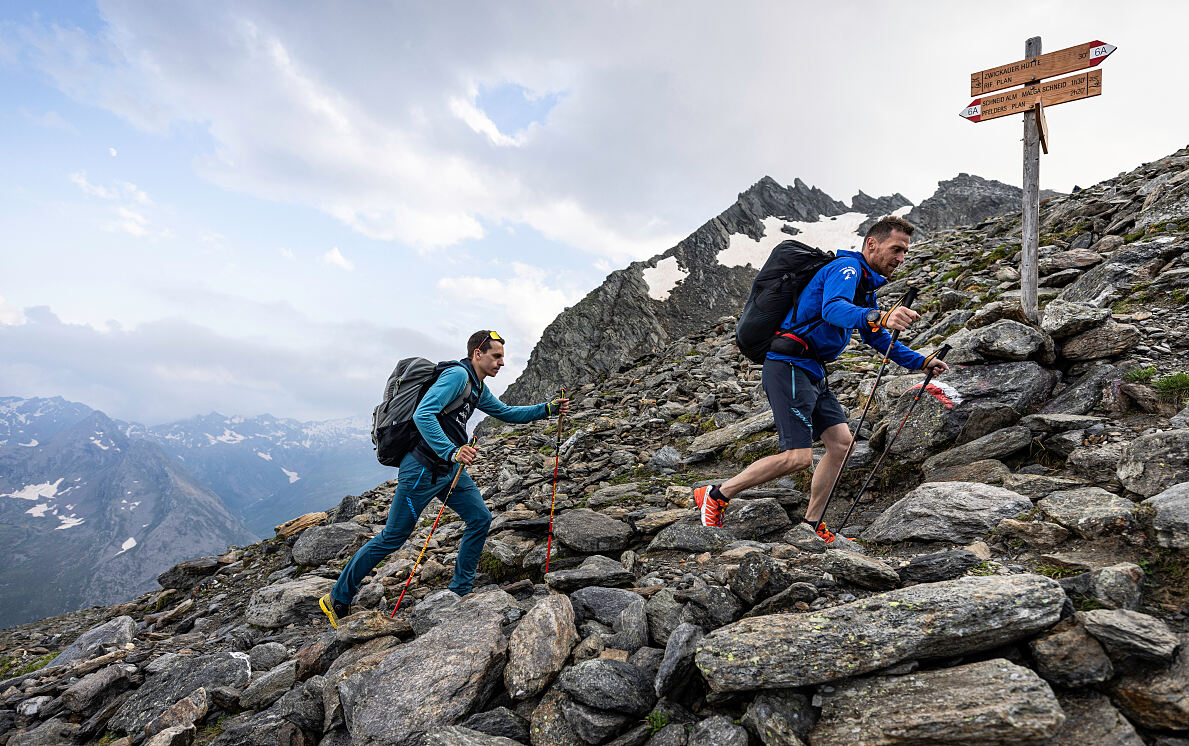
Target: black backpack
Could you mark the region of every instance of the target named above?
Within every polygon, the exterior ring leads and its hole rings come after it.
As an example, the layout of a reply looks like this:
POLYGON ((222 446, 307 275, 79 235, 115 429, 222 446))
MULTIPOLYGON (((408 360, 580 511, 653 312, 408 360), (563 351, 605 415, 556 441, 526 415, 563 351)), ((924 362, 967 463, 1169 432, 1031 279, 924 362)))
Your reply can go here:
POLYGON ((818 270, 837 258, 837 256, 794 240, 785 240, 775 247, 754 280, 749 297, 739 317, 736 328, 736 343, 746 357, 756 363, 762 363, 783 321, 795 304, 801 293, 818 270))
MULTIPOLYGON (((382 401, 374 408, 371 435, 378 461, 385 466, 399 467, 401 460, 421 441, 421 436, 413 421, 413 417, 418 405, 429 389, 446 369, 463 364, 458 361, 446 361, 436 364, 424 358, 413 357, 400 360, 387 380, 382 401)), ((443 410, 442 414, 452 413, 464 404, 471 392, 470 377, 461 395, 443 410)))

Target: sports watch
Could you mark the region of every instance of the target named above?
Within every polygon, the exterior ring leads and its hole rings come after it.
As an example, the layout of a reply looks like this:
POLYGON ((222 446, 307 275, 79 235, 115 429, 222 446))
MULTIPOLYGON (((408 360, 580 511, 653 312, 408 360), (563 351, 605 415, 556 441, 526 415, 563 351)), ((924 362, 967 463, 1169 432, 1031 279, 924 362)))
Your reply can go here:
POLYGON ((865 319, 868 324, 873 327, 878 326, 881 317, 881 313, 877 308, 872 308, 866 313, 865 319))

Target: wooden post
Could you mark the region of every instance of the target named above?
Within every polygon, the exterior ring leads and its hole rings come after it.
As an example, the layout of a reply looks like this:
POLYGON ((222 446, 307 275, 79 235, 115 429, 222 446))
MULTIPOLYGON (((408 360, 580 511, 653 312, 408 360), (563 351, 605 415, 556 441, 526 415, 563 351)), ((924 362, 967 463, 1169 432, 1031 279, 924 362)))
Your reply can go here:
MULTIPOLYGON (((1020 272, 1021 278, 1021 302, 1024 314, 1034 324, 1039 324, 1038 294, 1039 174, 1040 148, 1038 127, 1035 110, 1029 110, 1024 115, 1022 209, 1022 239, 1020 272)), ((1028 38, 1025 47, 1025 58, 1030 59, 1041 55, 1041 37, 1028 38)))

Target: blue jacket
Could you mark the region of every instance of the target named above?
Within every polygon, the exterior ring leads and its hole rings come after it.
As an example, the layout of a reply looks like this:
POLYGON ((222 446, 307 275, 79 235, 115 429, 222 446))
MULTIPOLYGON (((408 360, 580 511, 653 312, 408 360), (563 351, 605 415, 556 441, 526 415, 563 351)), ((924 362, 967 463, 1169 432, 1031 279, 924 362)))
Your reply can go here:
MULTIPOLYGON (((837 358, 847 347, 854 329, 859 329, 861 338, 881 354, 887 353, 892 334, 883 329, 873 333, 865 320, 867 312, 878 306, 874 291, 887 283, 887 279, 873 271, 860 252, 840 250, 836 259, 818 271, 804 289, 782 324, 781 330, 791 331, 806 340, 820 361, 828 362, 837 358), (865 270, 870 286, 864 306, 856 306, 854 302, 859 282, 865 270), (805 334, 800 333, 819 319, 826 321, 805 334)), ((812 380, 819 380, 827 375, 818 360, 790 356, 769 352, 768 359, 788 361, 805 371, 812 380)), ((919 369, 926 359, 897 340, 889 355, 891 360, 906 368, 919 369)))
POLYGON ((468 360, 461 365, 445 369, 423 397, 413 416, 414 423, 428 447, 439 457, 448 461, 461 443, 453 443, 446 435, 437 416, 463 393, 469 377, 472 381, 472 392, 478 388, 478 409, 505 422, 516 423, 525 423, 548 416, 546 403, 526 406, 510 406, 499 400, 490 389, 479 382, 468 360))

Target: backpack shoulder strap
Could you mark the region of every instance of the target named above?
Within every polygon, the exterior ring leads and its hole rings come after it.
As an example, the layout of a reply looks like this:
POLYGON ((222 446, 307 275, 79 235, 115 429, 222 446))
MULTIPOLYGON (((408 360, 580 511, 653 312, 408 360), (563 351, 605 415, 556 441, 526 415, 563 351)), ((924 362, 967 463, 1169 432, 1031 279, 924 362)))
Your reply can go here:
POLYGON ((471 373, 462 362, 456 360, 440 361, 435 372, 435 380, 446 370, 453 367, 462 367, 467 374, 467 382, 459 396, 454 399, 451 403, 442 410, 443 415, 451 413, 460 408, 470 396, 473 390, 471 373))

